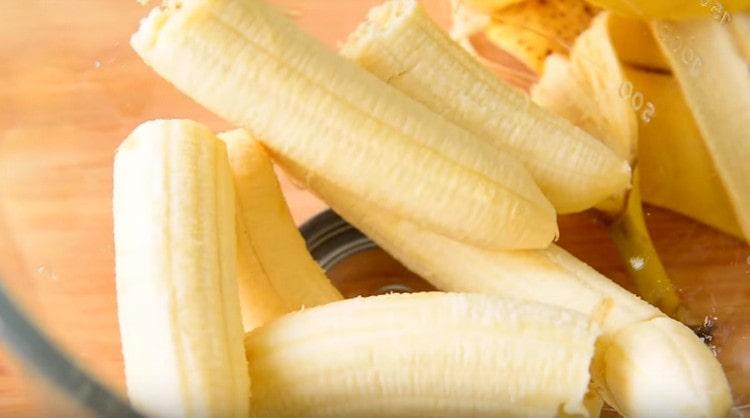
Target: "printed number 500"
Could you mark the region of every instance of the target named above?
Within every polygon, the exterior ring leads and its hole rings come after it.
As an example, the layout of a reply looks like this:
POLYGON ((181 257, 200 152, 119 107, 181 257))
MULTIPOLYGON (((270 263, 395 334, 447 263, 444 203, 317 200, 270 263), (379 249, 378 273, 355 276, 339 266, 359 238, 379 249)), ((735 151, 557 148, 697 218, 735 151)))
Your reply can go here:
POLYGON ((632 82, 626 80, 620 85, 619 94, 622 99, 628 101, 633 109, 636 113, 640 112, 640 119, 645 123, 649 123, 655 115, 655 105, 650 101, 646 102, 643 93, 639 91, 633 91, 635 90, 632 82), (641 112, 642 108, 644 112, 641 112))

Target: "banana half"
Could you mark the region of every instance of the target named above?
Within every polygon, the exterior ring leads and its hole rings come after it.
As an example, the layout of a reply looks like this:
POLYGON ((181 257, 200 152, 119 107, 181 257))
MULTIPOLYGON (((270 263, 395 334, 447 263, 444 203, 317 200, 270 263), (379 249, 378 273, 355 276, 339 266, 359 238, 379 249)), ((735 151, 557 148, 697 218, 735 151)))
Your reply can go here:
POLYGON ((254 389, 252 400, 253 417, 348 417, 527 417, 590 416, 585 402, 590 379, 589 368, 599 330, 591 318, 576 312, 535 303, 514 301, 493 296, 434 293, 398 294, 345 300, 287 315, 249 334, 245 341, 254 389))
POLYGON ((191 0, 153 10, 130 41, 134 49, 154 70, 197 101, 226 119, 257 134, 273 154, 287 158, 305 167, 311 176, 325 178, 378 208, 391 211, 454 238, 489 248, 542 248, 558 235, 555 210, 520 162, 446 120, 337 54, 297 28, 281 14, 258 0, 191 0))
POLYGON ((328 279, 323 271, 308 253, 305 243, 292 218, 284 198, 271 162, 262 146, 246 131, 241 129, 220 134, 219 138, 226 144, 237 197, 237 245, 238 249, 237 276, 244 328, 249 331, 281 315, 307 307, 311 307, 342 299, 341 295, 328 279))
POLYGON ((630 182, 630 167, 625 159, 619 157, 590 135, 564 119, 530 102, 528 95, 502 82, 455 42, 433 21, 415 0, 391 0, 370 10, 367 20, 350 35, 340 52, 360 66, 445 118, 471 132, 494 147, 496 153, 507 152, 523 163, 559 213, 569 213, 587 209, 628 187, 630 182))
POLYGON ((128 397, 135 407, 152 417, 246 417, 248 413, 249 382, 242 344, 243 334, 235 274, 236 264, 235 227, 235 194, 225 146, 207 127, 185 120, 158 120, 144 123, 134 130, 117 150, 114 165, 114 225, 117 301, 128 397))

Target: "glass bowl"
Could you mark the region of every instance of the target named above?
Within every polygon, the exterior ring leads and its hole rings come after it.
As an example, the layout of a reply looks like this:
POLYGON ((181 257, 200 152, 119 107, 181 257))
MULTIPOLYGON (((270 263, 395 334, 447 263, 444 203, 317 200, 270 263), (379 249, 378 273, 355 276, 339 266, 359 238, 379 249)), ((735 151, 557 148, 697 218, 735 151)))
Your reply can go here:
MULTIPOLYGON (((132 414, 124 400, 124 380, 115 302, 111 205, 112 163, 115 148, 137 124, 152 118, 192 118, 218 131, 231 126, 197 105, 149 70, 129 47, 128 39, 148 9, 133 1, 81 0, 0 0, 0 167, 0 337, 0 416, 126 416, 132 414)), ((732 385, 738 414, 750 400, 750 249, 745 243, 670 211, 646 205, 646 221, 668 271, 691 310, 716 322, 713 344, 732 385)), ((346 295, 371 294, 387 291, 430 289, 427 285, 383 254, 357 259, 357 251, 328 266, 334 280, 346 295), (384 267, 369 280, 353 280, 373 267, 384 267)), ((306 30, 334 49, 379 0, 273 0, 306 30)), ((634 288, 600 218, 588 212, 560 218, 560 245, 630 290, 634 288)), ((280 172, 283 189, 298 225, 327 208, 323 202, 295 186, 280 172)), ((487 55, 501 64, 499 74, 524 87, 532 77, 504 53, 487 47, 487 55)), ((451 20, 449 0, 425 0, 429 12, 446 28, 451 20)))

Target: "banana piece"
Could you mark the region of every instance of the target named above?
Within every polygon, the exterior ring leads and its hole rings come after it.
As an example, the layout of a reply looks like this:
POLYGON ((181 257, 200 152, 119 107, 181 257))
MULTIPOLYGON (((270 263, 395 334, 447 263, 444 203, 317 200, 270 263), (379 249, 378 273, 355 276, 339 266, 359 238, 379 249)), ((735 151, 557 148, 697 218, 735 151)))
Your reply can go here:
POLYGON ((323 271, 308 253, 303 239, 295 225, 285 201, 270 160, 260 144, 252 138, 247 131, 240 129, 220 134, 219 138, 226 143, 237 197, 237 245, 238 249, 237 278, 245 332, 249 331, 281 315, 307 307, 311 307, 342 299, 341 294, 330 282, 323 271))
POLYGON ((525 164, 542 190, 560 213, 581 211, 628 187, 630 179, 630 168, 626 161, 617 157, 604 145, 567 121, 529 102, 528 96, 499 80, 447 36, 415 0, 391 0, 371 10, 366 21, 355 30, 341 49, 341 53, 380 78, 452 122, 483 138, 487 138, 495 148, 502 152, 506 151, 525 164))
POLYGON ((644 201, 685 215, 737 237, 743 237, 736 219, 732 205, 722 183, 716 174, 716 168, 707 150, 694 119, 680 92, 680 87, 671 75, 652 72, 625 66, 627 78, 633 82, 636 91, 641 91, 660 110, 659 115, 648 124, 640 124, 639 129, 639 145, 638 154, 641 190, 644 201))
POLYGON ((651 0, 588 0, 591 4, 601 8, 607 9, 622 15, 646 20, 655 18, 670 19, 676 19, 713 18, 717 20, 725 19, 725 16, 731 12, 750 9, 750 0, 661 0, 657 1, 651 0))
POLYGON ((251 402, 254 417, 495 417, 499 416, 520 417, 590 416, 583 402, 590 379, 589 368, 599 330, 588 317, 575 312, 538 304, 482 295, 431 293, 397 294, 345 300, 287 315, 248 334, 245 344, 254 390, 251 402))
MULTIPOLYGON (((376 212, 335 186, 319 179, 311 185, 313 190, 335 210, 411 270, 442 290, 456 292, 482 293, 546 304, 577 311, 599 320, 602 325, 602 338, 622 348, 625 357, 637 363, 639 358, 651 359, 652 347, 619 342, 619 333, 638 323, 645 330, 640 332, 656 335, 653 350, 671 355, 659 358, 659 368, 635 368, 631 371, 632 364, 614 361, 597 361, 593 370, 594 387, 607 402, 625 416, 648 417, 648 406, 641 403, 643 396, 629 396, 641 392, 639 385, 644 379, 651 379, 649 387, 662 392, 673 390, 676 396, 666 398, 660 410, 671 411, 662 416, 719 416, 715 411, 728 412, 731 399, 728 383, 718 362, 707 347, 686 326, 679 324, 667 328, 648 325, 656 318, 666 318, 663 313, 617 285, 562 249, 554 245, 544 250, 524 251, 489 251, 455 241, 384 211, 376 212), (694 405, 689 414, 683 410, 682 404, 694 405), (715 396, 705 397, 705 392, 713 392, 715 396)), ((304 169, 281 159, 280 164, 294 177, 305 177, 304 169)))
POLYGON ((750 151, 750 136, 747 131, 750 126, 750 76, 747 63, 737 49, 730 30, 716 21, 706 19, 681 22, 669 22, 659 21, 651 23, 655 36, 670 64, 688 107, 692 112, 720 179, 726 191, 745 239, 750 239, 750 151), (676 49, 676 39, 689 40, 685 47, 676 49), (689 60, 685 48, 689 48, 695 59, 689 60))
POLYGON ((635 323, 615 334, 604 337, 598 342, 595 364, 592 368, 595 381, 605 382, 612 397, 608 402, 613 405, 626 406, 617 410, 628 417, 726 417, 732 405, 731 393, 722 369, 711 351, 697 339, 691 330, 675 320, 663 316, 646 321, 635 323))
POLYGON ((224 118, 257 134, 274 154, 284 155, 309 169, 311 175, 325 177, 360 198, 459 240, 490 248, 539 248, 548 245, 558 234, 554 209, 519 162, 464 130, 450 123, 327 48, 297 28, 281 14, 258 0, 188 0, 152 10, 130 42, 144 61, 180 89, 224 118))
POLYGON ((501 49, 505 50, 538 74, 543 72, 546 58, 553 53, 567 54, 571 45, 578 35, 588 27, 598 10, 582 0, 525 0, 518 4, 495 11, 492 15, 492 20, 485 30, 486 37, 501 49))
POLYGON ((145 123, 136 128, 117 150, 114 165, 114 218, 117 300, 128 396, 135 407, 152 417, 247 417, 249 385, 247 364, 243 352, 243 333, 235 279, 234 192, 225 146, 205 126, 186 120, 159 120, 145 123))
POLYGON ((629 100, 623 99, 621 89, 626 79, 616 54, 609 40, 608 24, 609 14, 603 13, 594 20, 589 28, 578 37, 570 53, 569 59, 559 55, 550 56, 547 60, 544 73, 537 84, 532 88, 531 97, 534 102, 564 117, 603 142, 620 157, 632 162, 637 152, 638 122, 629 100))
MULTIPOLYGON (((554 244, 543 250, 511 251, 493 251, 481 249, 449 238, 385 211, 373 211, 364 203, 359 202, 352 196, 322 179, 317 179, 309 185, 311 190, 342 216, 406 266, 441 290, 459 292, 496 294, 575 310, 590 316, 597 316, 597 312, 607 305, 603 329, 617 330, 635 321, 651 319, 661 314, 657 309, 617 285, 554 244)), ((288 160, 276 159, 277 163, 293 178, 304 178, 306 171, 288 160)))

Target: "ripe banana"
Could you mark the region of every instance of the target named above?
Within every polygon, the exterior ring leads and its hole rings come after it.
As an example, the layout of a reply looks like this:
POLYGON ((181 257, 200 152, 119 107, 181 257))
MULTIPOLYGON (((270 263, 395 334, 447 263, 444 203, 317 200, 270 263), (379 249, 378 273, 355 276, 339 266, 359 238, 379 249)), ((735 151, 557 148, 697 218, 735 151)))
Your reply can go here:
POLYGON ((692 112, 720 179, 728 195, 744 237, 750 241, 750 152, 750 137, 747 130, 750 125, 750 77, 747 64, 734 42, 733 35, 727 27, 710 19, 679 22, 656 21, 652 23, 656 38, 669 62, 689 108, 692 112), (674 39, 689 40, 689 47, 695 59, 688 60, 684 48, 676 48, 674 39), (696 59, 700 59, 701 65, 695 66, 696 59))
POLYGON ((627 16, 647 20, 655 18, 676 19, 708 18, 713 16, 716 20, 721 20, 726 13, 750 9, 750 0, 661 0, 657 1, 651 0, 587 0, 594 5, 627 16))
POLYGON ((618 411, 627 417, 726 417, 733 403, 728 383, 718 362, 711 351, 699 340, 691 330, 675 320, 661 316, 647 321, 637 322, 615 334, 604 336, 597 344, 597 353, 592 372, 595 382, 606 382, 611 398, 605 398, 609 404, 619 406, 618 411))
POLYGON ((145 62, 180 89, 221 116, 259 135, 274 154, 283 155, 306 167, 311 176, 324 177, 375 206, 386 209, 459 240, 490 248, 542 248, 557 236, 556 213, 521 163, 464 130, 450 123, 344 58, 339 56, 297 28, 280 13, 258 0, 187 0, 152 10, 130 42, 145 62))
MULTIPOLYGON (((685 326, 675 322, 666 328, 660 324, 669 320, 660 311, 631 294, 557 246, 535 251, 488 251, 455 241, 386 212, 375 212, 345 192, 319 178, 313 185, 315 192, 338 212, 406 266, 442 290, 460 292, 483 293, 546 304, 577 311, 601 320, 604 346, 619 350, 619 357, 602 356, 593 369, 594 385, 600 395, 623 415, 631 417, 649 417, 650 398, 646 390, 673 394, 664 398, 660 409, 665 417, 721 416, 717 411, 727 413, 732 402, 729 387, 720 365, 705 345, 685 326), (638 344, 633 342, 641 333, 646 343, 638 344), (642 386, 643 381, 649 381, 648 387, 642 386)), ((294 177, 305 176, 304 170, 286 161, 281 161, 283 167, 294 177)))
POLYGON ((249 386, 247 365, 243 351, 243 334, 235 277, 234 191, 225 147, 206 127, 187 120, 161 120, 143 123, 119 146, 114 163, 114 217, 117 299, 128 395, 134 406, 153 417, 248 417, 249 386))
POLYGON ((567 121, 531 103, 524 93, 505 84, 480 64, 447 36, 415 0, 391 0, 370 10, 368 18, 349 38, 340 52, 375 75, 447 119, 482 138, 487 138, 496 149, 509 153, 525 164, 542 190, 560 213, 581 211, 628 187, 630 179, 630 167, 624 159, 618 158, 604 145, 567 121))
MULTIPOLYGON (((635 321, 645 320, 661 315, 658 310, 615 284, 555 245, 543 250, 523 251, 489 251, 453 240, 384 211, 371 211, 365 203, 358 202, 353 196, 320 178, 310 184, 311 189, 337 212, 409 268, 442 290, 475 293, 495 293, 510 297, 572 309, 594 317, 603 305, 612 304, 605 316, 604 329, 617 330, 635 321)), ((294 178, 304 178, 306 173, 304 169, 287 160, 277 159, 282 168, 294 178)))
POLYGON ((281 315, 307 307, 311 307, 342 299, 342 297, 307 251, 305 243, 293 221, 271 163, 261 145, 251 137, 247 131, 240 129, 218 135, 227 147, 237 198, 237 245, 238 249, 237 278, 245 332, 249 331, 281 315))
POLYGON ((641 190, 644 201, 680 213, 738 237, 743 237, 732 207, 723 185, 716 174, 716 168, 707 150, 694 119, 680 92, 680 87, 671 75, 630 68, 625 66, 627 78, 632 81, 636 91, 641 91, 660 110, 659 115, 648 124, 640 124, 638 154, 641 190))
POLYGON ((535 72, 540 74, 543 70, 546 58, 553 53, 567 54, 571 45, 578 35, 588 27, 597 10, 582 0, 525 0, 518 4, 493 12, 491 21, 484 33, 495 45, 511 54, 535 72))
POLYGON ((589 368, 599 330, 588 317, 577 312, 538 304, 483 295, 432 293, 398 294, 345 300, 287 315, 248 334, 245 343, 254 389, 251 404, 254 417, 495 417, 553 417, 561 415, 590 416, 583 402, 590 380, 589 368))

